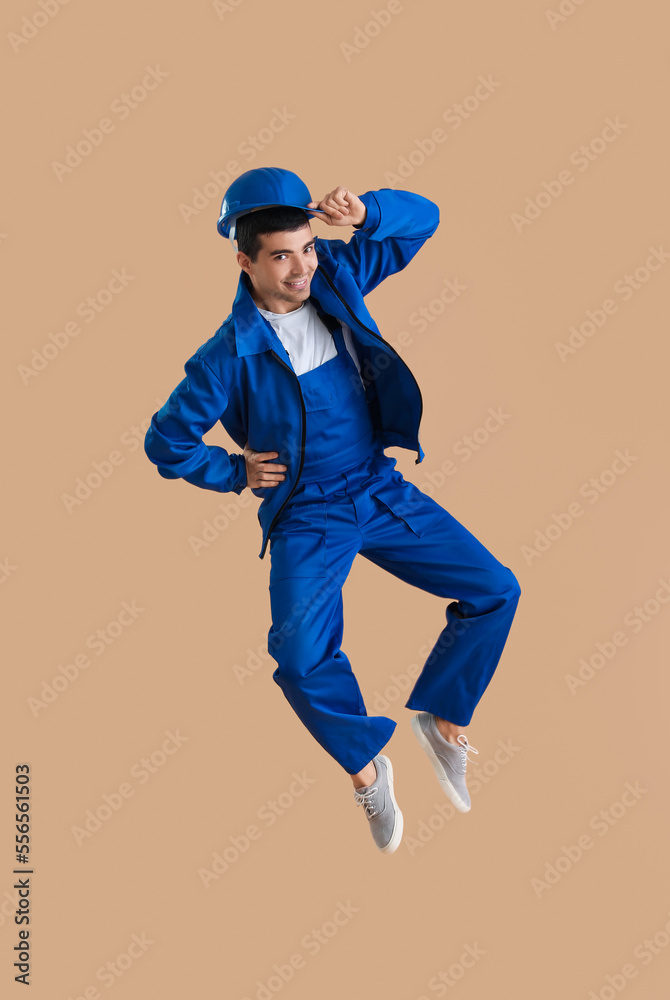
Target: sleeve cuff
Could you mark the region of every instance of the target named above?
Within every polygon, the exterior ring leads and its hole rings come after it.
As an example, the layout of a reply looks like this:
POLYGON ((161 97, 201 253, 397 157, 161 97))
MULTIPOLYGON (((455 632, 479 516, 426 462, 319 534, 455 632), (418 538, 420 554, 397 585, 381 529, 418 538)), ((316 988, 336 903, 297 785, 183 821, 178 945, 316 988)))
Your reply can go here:
POLYGON ((378 228, 381 218, 381 213, 378 201, 375 197, 373 192, 367 192, 359 197, 366 208, 366 215, 365 222, 361 225, 353 227, 357 231, 371 233, 378 228))
POLYGON ((247 483, 246 463, 243 454, 235 453, 230 453, 230 457, 234 465, 235 477, 234 485, 232 486, 230 491, 234 492, 239 495, 246 487, 247 483))

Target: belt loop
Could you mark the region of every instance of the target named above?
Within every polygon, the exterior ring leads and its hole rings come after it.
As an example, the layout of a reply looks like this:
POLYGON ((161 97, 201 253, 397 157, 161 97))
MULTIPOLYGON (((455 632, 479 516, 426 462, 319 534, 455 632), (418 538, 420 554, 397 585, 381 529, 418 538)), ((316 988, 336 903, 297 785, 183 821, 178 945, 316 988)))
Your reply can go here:
MULTIPOLYGON (((356 509, 356 505, 354 499, 350 491, 355 487, 356 480, 356 476, 351 474, 351 469, 348 477, 346 473, 343 469, 341 473, 345 481, 345 486, 342 487, 356 509)), ((358 520, 358 513, 356 510, 356 516, 358 520)))

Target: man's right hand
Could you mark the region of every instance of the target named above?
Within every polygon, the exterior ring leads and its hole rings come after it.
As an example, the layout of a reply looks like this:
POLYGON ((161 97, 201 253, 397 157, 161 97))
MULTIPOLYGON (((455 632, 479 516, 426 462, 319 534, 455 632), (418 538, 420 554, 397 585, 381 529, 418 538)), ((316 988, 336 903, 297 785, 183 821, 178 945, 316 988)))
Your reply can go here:
POLYGON ((250 449, 247 441, 244 450, 244 455, 247 473, 247 486, 251 488, 275 487, 286 478, 282 471, 287 469, 286 465, 267 462, 270 459, 278 457, 279 452, 257 452, 250 449))

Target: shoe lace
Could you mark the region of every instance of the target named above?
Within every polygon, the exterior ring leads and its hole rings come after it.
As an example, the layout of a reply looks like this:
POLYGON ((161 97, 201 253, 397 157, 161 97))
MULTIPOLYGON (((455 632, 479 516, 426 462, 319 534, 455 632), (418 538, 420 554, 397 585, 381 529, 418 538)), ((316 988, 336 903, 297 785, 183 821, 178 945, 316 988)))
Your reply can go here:
POLYGON ((374 798, 378 792, 378 787, 375 786, 364 791, 354 790, 354 797, 357 805, 363 805, 368 818, 373 818, 377 812, 377 803, 374 798))
POLYGON ((466 734, 460 734, 457 740, 458 741, 462 767, 464 772, 469 759, 468 756, 468 752, 471 751, 476 754, 480 752, 469 744, 466 734))

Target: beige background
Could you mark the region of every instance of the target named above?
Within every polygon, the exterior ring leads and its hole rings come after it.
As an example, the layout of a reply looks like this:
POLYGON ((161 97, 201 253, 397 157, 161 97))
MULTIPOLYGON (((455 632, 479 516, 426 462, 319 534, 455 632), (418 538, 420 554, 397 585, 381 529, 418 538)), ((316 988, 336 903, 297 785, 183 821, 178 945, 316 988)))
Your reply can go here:
MULTIPOLYGON (((565 0, 553 27, 546 2, 443 4, 430 0, 320 7, 312 3, 86 4, 12 1, 4 6, 5 182, 0 230, 7 303, 1 383, 5 417, 2 607, 4 627, 0 979, 7 996, 24 995, 14 980, 13 772, 19 761, 32 766, 32 996, 39 999, 213 996, 229 1000, 458 997, 666 999, 670 972, 670 890, 667 861, 667 607, 653 597, 670 574, 667 525, 667 262, 644 271, 651 248, 668 250, 667 16, 664 4, 565 0), (347 778, 303 729, 274 682, 267 652, 269 556, 261 561, 256 498, 215 493, 160 478, 141 447, 148 420, 183 376, 183 363, 229 315, 239 273, 232 251, 214 228, 225 184, 211 181, 230 161, 295 169, 318 198, 340 183, 359 193, 391 186, 419 192, 440 205, 441 226, 409 266, 369 295, 368 306, 388 341, 410 334, 401 352, 423 388, 422 463, 397 448, 398 468, 423 489, 451 459, 457 469, 433 495, 519 576, 523 595, 503 658, 468 730, 480 763, 471 766, 471 814, 444 816, 448 804, 412 734, 401 688, 444 623, 444 603, 358 559, 345 586, 345 641, 371 713, 382 697, 399 725, 389 746, 407 832, 392 858, 376 852, 347 778), (555 347, 608 298, 617 310, 563 362, 555 347), (619 631, 625 643, 572 694, 565 679, 619 631), (509 417, 466 463, 453 449, 482 426, 491 406, 509 417), (513 219, 566 169, 573 179, 521 232, 513 219), (133 278, 89 323, 76 309, 107 286, 115 269, 133 278), (105 117, 113 128, 67 173, 53 166, 105 117), (583 513, 534 559, 524 549, 576 501, 583 513), (91 660, 43 709, 30 709, 65 666, 87 651, 91 660), (115 451, 117 463, 89 496, 68 511, 67 496, 115 451), (438 127, 444 140, 402 179, 389 174, 438 127), (221 513, 228 523, 197 556, 188 542, 221 513), (45 345, 77 320, 80 330, 26 377, 45 345), (486 100, 467 101, 468 118, 442 117, 474 94, 480 77, 494 81, 486 100), (117 805, 88 837, 75 837, 108 796, 117 805), (160 70, 124 113, 116 102, 141 84, 149 66, 160 70), (231 864, 205 887, 199 873, 225 852, 231 864), (465 288, 442 312, 434 302, 448 279, 465 288), (118 636, 98 655, 86 639, 109 625, 118 636), (423 306, 436 314, 421 333, 411 318, 423 306), (626 470, 609 475, 618 449, 632 457, 626 470), (284 108, 291 117, 280 132, 264 131, 284 108), (638 270, 638 288, 625 294, 618 282, 638 270), (603 474, 596 502, 580 489, 603 474), (115 627, 123 602, 142 610, 115 627), (629 612, 647 602, 646 622, 636 626, 629 612), (608 117, 626 127, 602 142, 608 117), (165 755, 166 730, 185 739, 165 755), (187 222, 183 210, 211 182, 187 222), (248 137, 260 135, 263 149, 249 156, 248 137), (296 796, 295 771, 312 782, 296 796), (270 826, 268 802, 283 803, 270 826), (593 160, 570 158, 584 144, 593 160)), ((218 425, 206 440, 238 450, 218 425)), ((351 237, 314 221, 319 236, 351 237)))

